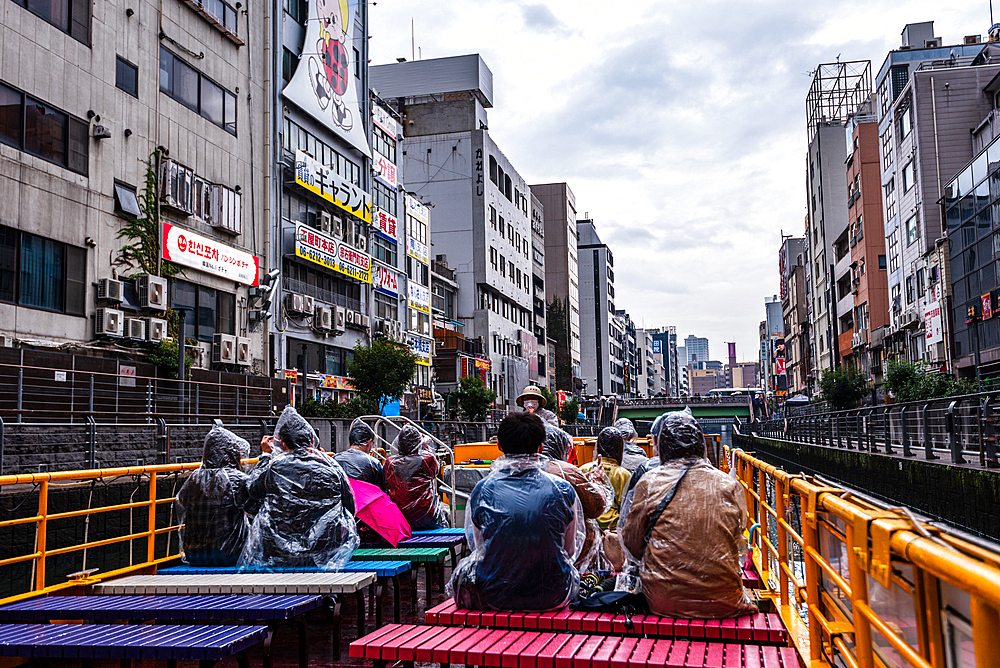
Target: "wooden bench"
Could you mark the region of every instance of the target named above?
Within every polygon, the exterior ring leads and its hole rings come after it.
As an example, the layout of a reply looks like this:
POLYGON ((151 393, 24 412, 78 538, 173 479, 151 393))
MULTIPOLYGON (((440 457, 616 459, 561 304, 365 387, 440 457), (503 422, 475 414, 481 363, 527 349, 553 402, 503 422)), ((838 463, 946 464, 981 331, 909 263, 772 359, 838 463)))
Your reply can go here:
MULTIPOLYGON (((437 567, 438 571, 440 592, 444 593, 445 583, 444 562, 449 552, 448 548, 438 547, 423 547, 419 548, 364 548, 356 550, 352 556, 351 560, 356 562, 363 561, 408 560, 416 566, 423 565, 425 569, 427 606, 430 606, 432 599, 432 569, 437 567)), ((413 608, 416 609, 417 603, 416 577, 412 577, 413 586, 411 591, 413 608)))
POLYGON ((787 643, 787 632, 779 615, 774 613, 758 613, 737 618, 704 620, 700 619, 676 619, 651 615, 636 614, 629 617, 621 614, 563 610, 551 612, 497 612, 459 609, 452 599, 425 611, 425 623, 456 626, 629 635, 717 640, 745 641, 757 643, 787 643))
POLYGON ((53 620, 82 620, 100 622, 125 621, 176 621, 190 622, 235 621, 256 623, 265 622, 268 626, 268 633, 264 641, 264 667, 269 668, 274 664, 270 646, 279 621, 294 621, 298 631, 300 668, 308 668, 308 653, 305 614, 322 606, 323 597, 312 595, 280 596, 223 595, 219 596, 55 596, 34 598, 13 603, 0 607, 0 622, 47 622, 53 620))
POLYGON ((462 528, 451 528, 448 527, 444 528, 425 530, 414 530, 411 532, 413 536, 426 535, 464 535, 466 531, 462 528))
POLYGON ((235 654, 240 668, 248 668, 245 651, 264 640, 269 632, 267 626, 171 625, 141 626, 74 624, 47 625, 31 624, 0 624, 0 657, 80 659, 86 667, 92 659, 120 659, 123 666, 129 666, 132 659, 149 660, 166 660, 169 668, 176 668, 178 660, 199 660, 201 668, 207 668, 235 654))
MULTIPOLYGON (((410 561, 367 561, 347 563, 339 572, 350 573, 366 572, 376 574, 376 584, 370 585, 375 591, 369 594, 369 613, 375 616, 377 626, 382 626, 382 589, 389 580, 393 585, 393 604, 394 622, 399 623, 401 619, 401 585, 400 576, 405 573, 412 573, 412 566, 410 561)), ((171 575, 194 575, 199 574, 212 575, 250 573, 317 573, 330 572, 316 567, 285 567, 272 569, 242 568, 235 566, 193 566, 187 564, 158 569, 156 574, 171 575)))
MULTIPOLYGON (((447 534, 430 534, 413 536, 399 541, 397 548, 443 547, 448 549, 451 557, 452 569, 456 568, 459 554, 459 548, 463 547, 466 541, 464 534, 457 535, 447 534)), ((387 541, 382 540, 361 543, 363 548, 388 549, 389 545, 387 541)))
POLYGON ((375 573, 328 573, 274 574, 261 574, 211 575, 144 575, 124 577, 93 585, 93 593, 100 595, 163 595, 262 594, 285 595, 305 594, 320 595, 331 598, 332 621, 336 638, 335 651, 339 659, 339 646, 341 611, 340 594, 355 594, 357 603, 358 636, 365 633, 365 608, 364 589, 375 581, 375 573))
POLYGON ((350 644, 350 657, 358 659, 372 659, 376 668, 382 668, 390 661, 400 661, 412 668, 414 661, 510 668, 750 668, 800 668, 798 654, 793 648, 773 646, 660 638, 656 639, 522 630, 509 630, 391 624, 350 644))

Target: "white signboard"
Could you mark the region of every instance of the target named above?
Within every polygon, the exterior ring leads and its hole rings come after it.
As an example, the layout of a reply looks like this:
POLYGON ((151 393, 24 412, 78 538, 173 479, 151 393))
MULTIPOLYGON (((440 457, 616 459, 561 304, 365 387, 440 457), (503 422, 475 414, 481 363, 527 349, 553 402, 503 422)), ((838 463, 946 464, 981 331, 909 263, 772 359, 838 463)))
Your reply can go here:
POLYGON ((429 223, 429 209, 418 200, 408 195, 405 198, 406 212, 410 215, 425 223, 429 223))
POLYGON ((425 263, 427 263, 429 259, 429 251, 426 245, 408 236, 407 243, 407 254, 425 263))
POLYGON ((373 264, 374 270, 372 278, 375 288, 381 292, 385 293, 398 298, 399 291, 398 286, 398 276, 397 272, 380 264, 373 264))
POLYGON ((398 237, 397 228, 397 220, 382 209, 376 208, 373 212, 372 223, 376 228, 379 233, 393 241, 397 241, 398 237))
POLYGON ((925 307, 924 315, 925 333, 925 343, 930 344, 943 342, 942 318, 940 302, 932 302, 925 307))
POLYGON ((401 129, 399 123, 395 120, 390 113, 377 104, 373 104, 372 109, 373 123, 387 133, 393 140, 398 140, 401 133, 401 129))
POLYGON ((407 335, 409 351, 416 356, 418 365, 430 366, 431 346, 431 342, 427 339, 416 336, 412 334, 407 335))
POLYGON ((249 253, 168 223, 163 223, 163 238, 162 249, 163 259, 247 285, 257 285, 258 277, 258 258, 249 253))
POLYGON ((420 285, 413 281, 408 281, 408 303, 410 307, 429 314, 430 306, 430 290, 426 287, 420 285))
POLYGON ((365 132, 365 122, 361 115, 357 94, 357 81, 354 75, 356 63, 353 35, 359 0, 311 0, 302 55, 293 77, 283 91, 283 95, 328 128, 340 135, 366 155, 371 155, 365 132))
POLYGON ((397 187, 397 169, 395 164, 377 152, 373 152, 373 167, 377 178, 395 191, 397 187))
POLYGON ((371 223, 372 207, 371 196, 359 187, 339 176, 332 167, 321 164, 300 150, 296 150, 295 180, 297 184, 316 194, 367 223, 371 223))

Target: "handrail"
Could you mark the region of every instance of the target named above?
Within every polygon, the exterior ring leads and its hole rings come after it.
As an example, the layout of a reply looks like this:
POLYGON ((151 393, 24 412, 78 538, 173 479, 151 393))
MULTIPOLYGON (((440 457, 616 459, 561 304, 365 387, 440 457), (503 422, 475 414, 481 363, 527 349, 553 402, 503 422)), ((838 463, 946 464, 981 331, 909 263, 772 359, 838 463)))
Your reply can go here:
POLYGON ((774 600, 807 665, 828 664, 838 655, 846 665, 861 668, 898 665, 900 661, 915 668, 943 668, 943 653, 953 641, 942 624, 942 589, 949 588, 948 601, 961 607, 961 598, 968 598, 977 666, 1000 667, 1000 553, 951 535, 918 520, 906 510, 879 507, 826 482, 790 474, 743 451, 734 449, 736 473, 747 495, 748 522, 762 524, 752 546, 755 560, 767 589, 767 596, 774 600), (796 544, 805 575, 804 594, 800 597, 796 572, 797 562, 786 546, 796 544), (768 499, 774 498, 778 521, 767 531, 764 523, 771 515, 768 499), (903 634, 906 619, 917 628, 917 646, 903 634), (908 596, 914 606, 907 612, 900 607, 908 596), (819 528, 827 525, 829 539, 821 540, 819 528), (837 599, 851 601, 849 610, 836 603, 837 599), (776 551, 769 545, 777 539, 776 551), (845 559, 848 575, 843 578, 845 559), (791 525, 798 523, 801 534, 791 525), (886 614, 904 616, 887 618, 886 614))

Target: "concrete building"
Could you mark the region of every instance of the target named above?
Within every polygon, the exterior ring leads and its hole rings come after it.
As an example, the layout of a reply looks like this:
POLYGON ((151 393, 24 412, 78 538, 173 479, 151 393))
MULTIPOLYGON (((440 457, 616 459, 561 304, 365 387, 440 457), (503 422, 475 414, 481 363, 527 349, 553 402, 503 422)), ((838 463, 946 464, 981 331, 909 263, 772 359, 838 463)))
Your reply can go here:
POLYGON ((569 364, 562 364, 557 358, 556 366, 561 377, 557 377, 557 386, 561 389, 577 392, 581 390, 582 368, 580 282, 578 267, 578 240, 576 199, 567 183, 551 183, 530 186, 532 194, 537 197, 543 208, 545 268, 545 294, 546 304, 550 304, 557 298, 567 311, 566 352, 561 352, 561 333, 550 332, 549 336, 557 341, 556 356, 567 355, 569 364))
POLYGON ((849 227, 835 243, 837 261, 835 272, 837 292, 838 342, 841 358, 845 365, 856 368, 864 375, 873 379, 876 386, 882 384, 882 349, 872 345, 874 331, 882 331, 889 321, 887 266, 882 208, 878 127, 870 105, 863 105, 847 123, 847 135, 850 142, 847 169, 849 227))
POLYGON ((783 327, 785 347, 785 367, 786 383, 790 395, 808 392, 812 358, 810 353, 811 341, 809 334, 809 323, 806 314, 805 270, 806 272, 805 238, 785 237, 779 253, 779 272, 781 276, 780 295, 782 307, 783 327))
POLYGON ((658 342, 654 340, 654 333, 659 331, 654 329, 636 329, 637 351, 637 374, 638 380, 637 387, 638 397, 652 397, 667 392, 666 377, 663 360, 663 356, 660 352, 656 352, 658 342))
POLYGON ((270 173, 265 159, 269 134, 263 122, 272 109, 266 90, 265 44, 247 37, 271 30, 261 6, 239 13, 229 0, 206 6, 177 0, 140 1, 127 5, 53 0, 5 5, 0 30, 0 184, 0 332, 8 345, 73 348, 86 343, 85 355, 140 361, 169 333, 165 309, 170 306, 186 309, 185 335, 198 341, 196 364, 202 368, 265 375, 271 370, 266 353, 267 329, 247 305, 251 287, 267 268, 270 173), (138 218, 152 222, 151 239, 117 236, 138 218), (138 243, 138 253, 121 253, 124 245, 138 243), (179 270, 168 282, 160 279, 179 270))
POLYGON ((689 364, 696 361, 708 361, 710 358, 708 339, 689 335, 685 340, 685 344, 684 348, 686 355, 685 364, 689 364))
POLYGON ((690 387, 690 392, 692 396, 705 396, 709 390, 714 389, 721 388, 726 386, 726 378, 725 371, 721 369, 711 368, 696 368, 695 365, 689 365, 688 372, 690 387))
POLYGON ((622 360, 623 366, 623 396, 630 398, 638 397, 638 345, 637 330, 634 323, 628 313, 624 310, 616 310, 615 314, 622 326, 623 332, 622 360))
POLYGON ((529 356, 529 380, 547 388, 555 381, 548 378, 547 349, 546 303, 545 288, 545 241, 544 210, 540 200, 532 192, 530 198, 531 238, 532 282, 533 323, 538 359, 534 363, 529 356))
POLYGON ((402 178, 410 190, 420 193, 423 203, 434 208, 434 225, 431 240, 435 253, 447 254, 459 285, 456 319, 465 325, 465 338, 481 338, 490 360, 489 386, 498 392, 497 405, 509 407, 529 380, 528 352, 535 337, 533 312, 530 201, 528 186, 488 133, 487 110, 493 103, 492 73, 477 54, 376 66, 370 69, 371 84, 383 99, 392 100, 403 122, 405 136, 401 161, 402 178))
POLYGON ((623 353, 624 327, 622 322, 615 317, 613 255, 608 247, 602 243, 592 220, 579 220, 577 224, 579 239, 580 309, 582 322, 587 324, 581 332, 581 348, 585 394, 602 396, 614 394, 624 396, 624 374, 623 353))
POLYGON ((891 328, 884 343, 886 359, 922 360, 951 371, 949 318, 942 319, 943 335, 930 340, 920 329, 926 315, 951 300, 956 308, 954 321, 965 320, 964 303, 979 296, 977 281, 961 282, 952 299, 946 230, 942 227, 940 203, 946 182, 974 157, 971 133, 993 110, 992 96, 984 90, 1000 69, 996 62, 1000 49, 996 44, 982 44, 979 36, 966 37, 961 44, 943 45, 943 40, 934 35, 933 22, 906 25, 903 31, 901 47, 888 54, 876 77, 886 247, 891 328))
POLYGON ((677 331, 675 325, 651 330, 654 341, 654 353, 661 355, 664 377, 662 391, 669 396, 677 397, 681 395, 681 390, 684 385, 682 371, 687 364, 686 353, 686 347, 677 347, 677 331))
POLYGON ((760 368, 761 388, 777 396, 787 395, 787 383, 785 368, 784 324, 782 315, 782 303, 776 295, 764 298, 765 312, 765 320, 760 323, 760 368))

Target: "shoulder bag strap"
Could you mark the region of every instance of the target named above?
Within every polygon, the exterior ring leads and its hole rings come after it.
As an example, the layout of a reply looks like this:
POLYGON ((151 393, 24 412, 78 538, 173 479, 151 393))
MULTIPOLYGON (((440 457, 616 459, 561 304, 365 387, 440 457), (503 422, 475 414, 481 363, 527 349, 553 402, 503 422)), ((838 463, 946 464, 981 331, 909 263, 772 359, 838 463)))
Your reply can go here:
POLYGON ((674 497, 678 488, 686 475, 693 466, 688 466, 682 472, 678 480, 673 487, 656 506, 648 521, 644 536, 644 549, 649 543, 651 535, 656 523, 666 508, 670 503, 674 497))

